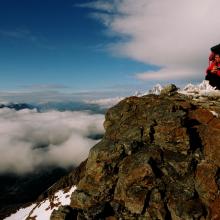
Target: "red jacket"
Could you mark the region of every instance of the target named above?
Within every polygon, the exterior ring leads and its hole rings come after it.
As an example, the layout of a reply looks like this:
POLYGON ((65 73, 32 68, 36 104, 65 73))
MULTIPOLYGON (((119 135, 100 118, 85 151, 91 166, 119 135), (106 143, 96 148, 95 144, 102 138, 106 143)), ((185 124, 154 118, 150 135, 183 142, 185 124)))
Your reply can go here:
POLYGON ((206 71, 207 74, 215 74, 219 76, 220 76, 220 67, 220 63, 212 62, 209 66, 206 71), (211 72, 211 71, 214 67, 215 66, 219 67, 219 70, 218 68, 217 72, 211 72))

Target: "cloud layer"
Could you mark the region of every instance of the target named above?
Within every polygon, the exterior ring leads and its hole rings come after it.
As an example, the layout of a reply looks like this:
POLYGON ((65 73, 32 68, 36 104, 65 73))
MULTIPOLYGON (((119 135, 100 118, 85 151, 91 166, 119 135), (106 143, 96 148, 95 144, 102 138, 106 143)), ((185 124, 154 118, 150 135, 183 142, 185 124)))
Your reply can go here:
POLYGON ((155 72, 136 73, 137 78, 143 80, 160 79, 165 80, 197 78, 204 78, 204 70, 207 65, 207 58, 209 54, 209 48, 214 45, 219 43, 220 35, 218 28, 220 26, 219 11, 219 1, 215 0, 206 0, 202 1, 196 0, 187 0, 183 1, 177 0, 169 0, 165 1, 161 0, 140 0, 136 1, 130 0, 111 0, 111 5, 109 0, 97 1, 84 6, 95 9, 93 16, 104 24, 107 28, 109 34, 120 37, 120 40, 109 45, 109 48, 112 53, 126 57, 148 64, 152 64, 160 67, 160 70, 155 72))
POLYGON ((111 107, 115 105, 123 99, 126 97, 116 97, 114 98, 108 98, 100 99, 88 100, 84 101, 89 104, 95 104, 99 106, 104 109, 110 108, 111 107))
POLYGON ((87 112, 69 112, 71 111, 62 112, 54 111, 39 113, 34 110, 25 109, 20 111, 16 111, 12 109, 4 108, 0 110, 0 173, 10 172, 19 173, 31 172, 38 167, 43 166, 53 165, 65 167, 78 164, 87 157, 89 149, 98 142, 89 138, 90 135, 95 134, 100 134, 104 132, 103 127, 104 116, 100 114, 90 114, 87 112))

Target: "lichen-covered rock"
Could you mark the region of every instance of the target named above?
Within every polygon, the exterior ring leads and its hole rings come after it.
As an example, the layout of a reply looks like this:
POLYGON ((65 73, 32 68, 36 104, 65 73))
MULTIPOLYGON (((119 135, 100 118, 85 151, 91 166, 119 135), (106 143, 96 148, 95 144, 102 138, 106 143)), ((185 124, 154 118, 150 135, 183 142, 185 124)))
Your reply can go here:
POLYGON ((75 214, 72 208, 71 210, 71 207, 67 206, 61 206, 57 209, 59 210, 54 210, 51 215, 50 218, 50 220, 70 220, 76 218, 76 213, 77 215, 76 211, 75 214))
POLYGON ((114 195, 114 200, 124 203, 126 208, 133 213, 141 214, 144 208, 147 194, 151 191, 152 188, 156 187, 155 175, 149 162, 151 158, 155 158, 160 160, 160 155, 157 151, 147 152, 143 152, 141 151, 133 155, 127 157, 123 160, 119 169, 117 185, 116 184, 114 195))
POLYGON ((177 91, 179 89, 175 86, 177 85, 171 84, 170 84, 166 86, 161 90, 161 95, 171 95, 177 91))
POLYGON ((214 201, 216 196, 218 192, 218 187, 216 181, 216 175, 218 168, 217 166, 211 163, 203 162, 199 163, 196 170, 195 182, 195 186, 197 191, 200 196, 200 198, 204 203, 208 205, 214 201))
POLYGON ((102 140, 91 149, 87 160, 85 172, 71 198, 71 207, 78 211, 78 219, 128 219, 164 220, 168 219, 175 220, 209 220, 220 219, 220 199, 219 195, 220 185, 220 120, 217 116, 220 112, 220 102, 207 99, 206 102, 199 102, 176 92, 177 88, 169 85, 159 96, 151 95, 140 97, 130 97, 123 100, 109 110, 106 114, 104 125, 106 132, 102 140))

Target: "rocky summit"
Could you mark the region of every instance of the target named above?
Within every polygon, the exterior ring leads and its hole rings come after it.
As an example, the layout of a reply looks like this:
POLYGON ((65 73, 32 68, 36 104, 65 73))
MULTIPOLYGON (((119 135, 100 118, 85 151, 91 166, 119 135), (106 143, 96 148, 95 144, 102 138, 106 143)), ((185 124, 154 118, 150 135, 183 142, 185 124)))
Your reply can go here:
POLYGON ((37 202, 27 209, 19 210, 20 216, 27 216, 21 218, 16 214, 8 219, 65 220, 200 220, 220 220, 220 107, 220 92, 213 91, 208 95, 190 94, 186 95, 179 93, 174 85, 169 85, 162 90, 159 95, 150 94, 139 97, 135 96, 126 98, 107 111, 104 124, 105 134, 101 141, 91 148, 88 158, 77 168, 53 185, 38 198, 37 202))
MULTIPOLYGON (((106 131, 103 139, 90 150, 84 173, 71 197, 71 205, 74 219, 97 219, 114 220, 118 219, 175 220, 220 220, 220 120, 218 116, 220 112, 220 99, 211 97, 195 100, 191 97, 180 94, 172 88, 161 92, 161 95, 148 95, 140 97, 130 97, 123 100, 109 110, 106 114, 104 125, 106 131)), ((51 219, 66 219, 56 212, 56 217, 51 216, 51 219)))

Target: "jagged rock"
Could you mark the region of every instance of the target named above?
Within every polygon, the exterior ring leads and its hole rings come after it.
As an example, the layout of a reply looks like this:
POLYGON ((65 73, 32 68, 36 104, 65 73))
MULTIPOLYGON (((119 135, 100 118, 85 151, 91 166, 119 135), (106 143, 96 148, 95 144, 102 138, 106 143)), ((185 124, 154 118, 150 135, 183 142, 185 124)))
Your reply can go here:
POLYGON ((114 200, 119 201, 124 203, 126 208, 133 213, 141 214, 144 208, 147 195, 152 188, 156 187, 155 176, 152 168, 149 163, 150 159, 154 158, 160 160, 160 156, 159 152, 155 151, 150 152, 141 152, 141 151, 133 155, 126 157, 122 162, 120 166, 118 175, 118 179, 114 194, 114 200))
POLYGON ((160 94, 163 95, 171 95, 175 93, 178 89, 176 86, 177 85, 171 84, 170 84, 166 86, 162 89, 160 94))
POLYGON ((109 110, 106 114, 104 125, 106 132, 102 140, 91 149, 87 160, 85 172, 71 198, 71 207, 78 210, 78 219, 131 219, 164 220, 168 219, 175 220, 203 220, 220 219, 220 198, 219 194, 220 186, 220 120, 217 116, 220 112, 220 104, 217 100, 213 101, 209 100, 204 104, 176 92, 177 88, 171 84, 159 95, 149 95, 141 97, 130 97, 123 100, 109 110))
POLYGON ((73 209, 70 208, 72 207, 66 206, 61 206, 57 209, 59 210, 54 210, 51 215, 50 218, 50 220, 71 220, 75 218, 76 218, 76 213, 74 213, 73 209))

